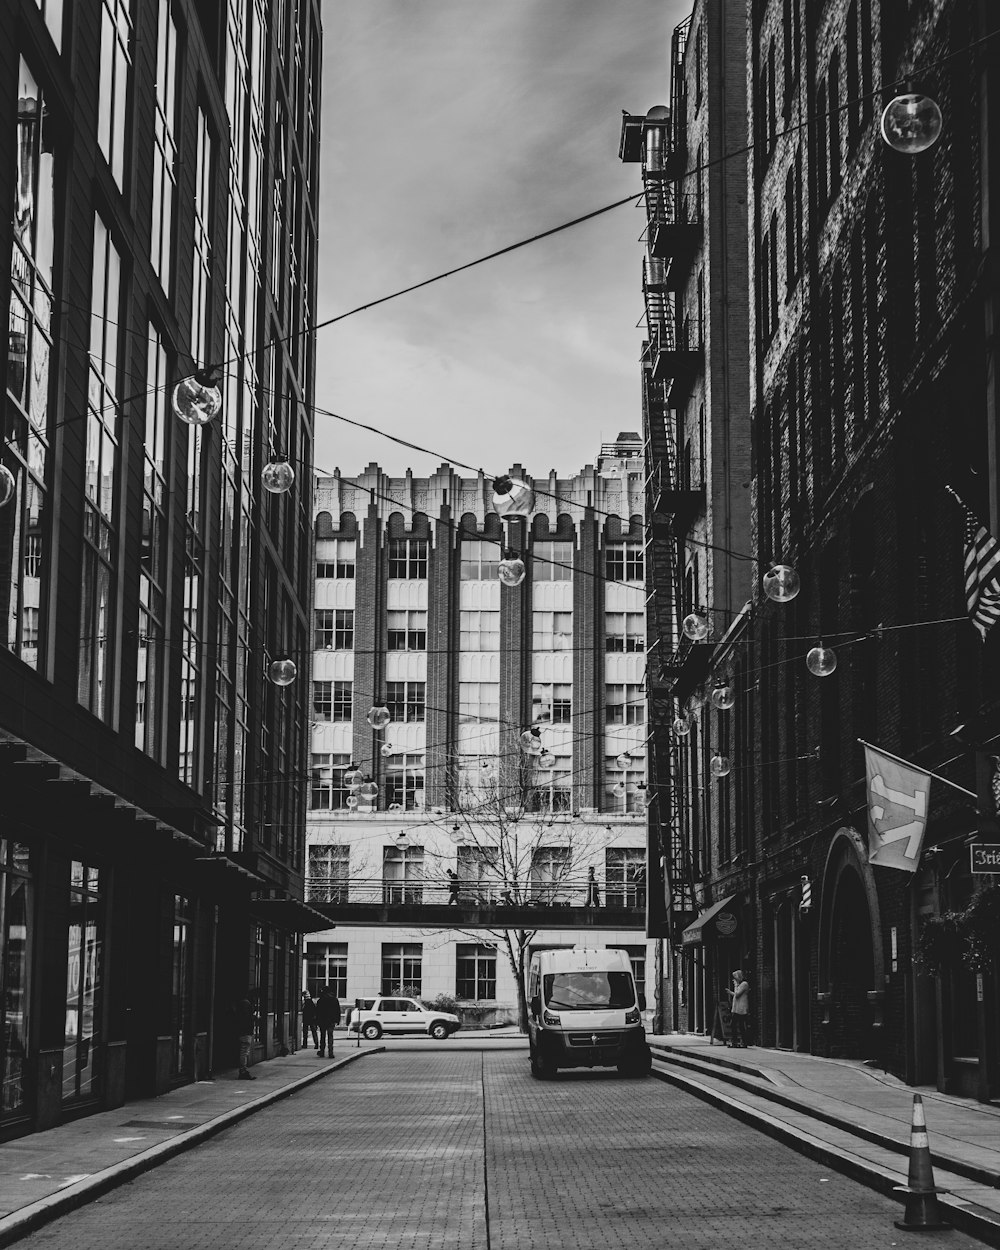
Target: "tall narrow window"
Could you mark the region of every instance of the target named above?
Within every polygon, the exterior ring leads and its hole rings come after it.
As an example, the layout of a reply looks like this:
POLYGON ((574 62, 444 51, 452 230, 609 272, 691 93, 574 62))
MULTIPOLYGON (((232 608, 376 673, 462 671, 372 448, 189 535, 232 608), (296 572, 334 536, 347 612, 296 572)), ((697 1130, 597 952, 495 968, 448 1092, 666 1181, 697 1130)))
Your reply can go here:
POLYGON ((54 164, 47 109, 40 89, 23 60, 19 68, 18 109, 14 139, 17 152, 13 209, 6 386, 9 412, 4 462, 16 478, 16 494, 0 515, 0 603, 5 619, 1 643, 30 667, 38 668, 41 616, 48 562, 46 477, 47 473, 52 304, 53 300, 53 190, 54 164))
POLYGON ((207 360, 207 328, 212 260, 212 243, 210 225, 212 219, 213 147, 206 116, 202 110, 198 108, 196 126, 196 176, 194 210, 194 239, 192 271, 191 351, 194 359, 203 365, 207 360))
POLYGON ((119 188, 124 186, 124 158, 126 146, 126 134, 127 100, 131 62, 132 25, 128 0, 103 0, 100 57, 100 86, 98 104, 98 142, 119 188))
POLYGON ((140 557, 137 678, 135 746, 155 758, 160 758, 160 730, 164 673, 167 521, 166 446, 165 428, 168 374, 167 357, 155 328, 149 327, 147 382, 143 447, 143 524, 140 557))
POLYGON ((572 581, 573 569, 574 547, 572 542, 564 541, 537 541, 532 544, 532 577, 535 582, 544 581, 572 581))
POLYGON ((189 1075, 193 1062, 192 1012, 193 1008, 192 981, 192 932, 194 917, 194 905, 191 899, 180 895, 174 895, 171 1012, 171 1032, 172 1076, 189 1075))
POLYGON ((348 844, 309 845, 308 851, 307 898, 312 901, 332 903, 346 903, 348 899, 350 848, 348 844))
POLYGON ((152 226, 151 259, 164 291, 169 294, 171 283, 172 234, 178 154, 175 133, 176 104, 175 95, 177 68, 177 29, 173 16, 171 0, 160 0, 158 18, 156 83, 154 113, 152 191, 152 226))
POLYGON ((26 1112, 29 1098, 34 1087, 30 1057, 35 1050, 33 1035, 32 988, 36 980, 30 975, 35 927, 41 920, 34 914, 30 851, 27 844, 0 837, 0 1091, 0 1121, 22 1117, 26 1112))
POLYGON ((67 919, 66 1003, 63 1060, 62 1098, 65 1102, 95 1096, 100 1092, 104 1056, 103 1017, 103 941, 104 935, 102 882, 100 869, 73 860, 71 865, 67 919))

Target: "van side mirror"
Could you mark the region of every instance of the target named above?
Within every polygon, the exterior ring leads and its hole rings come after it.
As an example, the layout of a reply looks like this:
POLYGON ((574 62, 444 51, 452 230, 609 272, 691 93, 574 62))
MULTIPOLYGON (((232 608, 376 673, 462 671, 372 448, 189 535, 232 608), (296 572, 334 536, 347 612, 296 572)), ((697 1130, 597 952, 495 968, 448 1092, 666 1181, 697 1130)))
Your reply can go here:
POLYGON ((541 1002, 540 995, 534 995, 530 1001, 530 1009, 533 1016, 537 1018, 541 1015, 541 1002))
POLYGON ((640 992, 637 996, 638 1000, 638 1006, 640 1011, 646 1011, 646 999, 645 994, 640 992))

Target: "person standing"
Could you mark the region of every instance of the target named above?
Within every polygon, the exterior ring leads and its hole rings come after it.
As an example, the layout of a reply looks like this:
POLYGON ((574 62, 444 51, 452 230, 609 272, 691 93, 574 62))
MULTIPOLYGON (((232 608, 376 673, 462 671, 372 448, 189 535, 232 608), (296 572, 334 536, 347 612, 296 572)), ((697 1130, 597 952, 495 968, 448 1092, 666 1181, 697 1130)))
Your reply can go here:
POLYGON ((458 875, 453 869, 446 870, 448 878, 449 894, 449 905, 459 905, 459 893, 461 886, 461 881, 458 875))
POLYGON ((239 1062, 238 1079, 255 1080, 256 1078, 249 1070, 250 1057, 252 1049, 255 1026, 255 1011, 248 995, 244 995, 235 1005, 237 1031, 239 1038, 239 1062))
POLYGON ((727 991, 731 999, 732 1047, 746 1047, 746 1038, 749 1010, 749 996, 750 988, 742 970, 737 969, 733 974, 733 989, 727 991))
POLYGON ((596 878, 596 873, 595 869, 592 865, 588 870, 586 907, 596 907, 600 906, 600 902, 599 887, 596 878))
POLYGON ((301 1015, 303 1034, 303 1049, 309 1045, 309 1036, 311 1032, 313 1047, 319 1049, 316 1015, 316 1003, 310 991, 306 990, 302 994, 301 1015))
POLYGON ((327 985, 321 992, 316 1004, 316 1020, 319 1030, 319 1043, 318 1056, 324 1058, 326 1053, 333 1058, 334 1029, 341 1021, 341 1010, 339 1000, 332 986, 327 985))

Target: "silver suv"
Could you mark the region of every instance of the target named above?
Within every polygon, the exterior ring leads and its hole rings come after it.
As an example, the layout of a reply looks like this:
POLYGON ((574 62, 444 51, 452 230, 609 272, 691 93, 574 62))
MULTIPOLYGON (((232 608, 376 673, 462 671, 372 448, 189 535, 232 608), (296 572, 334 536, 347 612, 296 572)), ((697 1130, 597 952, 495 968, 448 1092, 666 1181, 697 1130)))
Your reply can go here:
POLYGON ((425 1007, 414 999, 398 997, 378 997, 361 1000, 361 1010, 352 1008, 348 1016, 347 1029, 351 1032, 361 1031, 362 1036, 369 1040, 375 1040, 386 1034, 422 1033, 438 1040, 445 1039, 461 1027, 461 1019, 455 1014, 425 1007))

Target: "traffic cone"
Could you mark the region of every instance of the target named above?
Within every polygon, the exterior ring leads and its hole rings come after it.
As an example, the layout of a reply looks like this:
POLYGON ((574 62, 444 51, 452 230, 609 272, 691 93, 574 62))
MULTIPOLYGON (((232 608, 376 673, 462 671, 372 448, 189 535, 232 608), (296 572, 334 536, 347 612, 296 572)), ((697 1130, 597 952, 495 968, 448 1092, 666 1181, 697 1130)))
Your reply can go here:
POLYGON ((920 1095, 914 1095, 913 1103, 908 1180, 907 1185, 894 1187, 894 1191, 905 1194, 905 1217, 903 1221, 894 1221, 895 1227, 907 1231, 943 1229, 952 1227, 942 1220, 934 1181, 922 1099, 920 1095))

